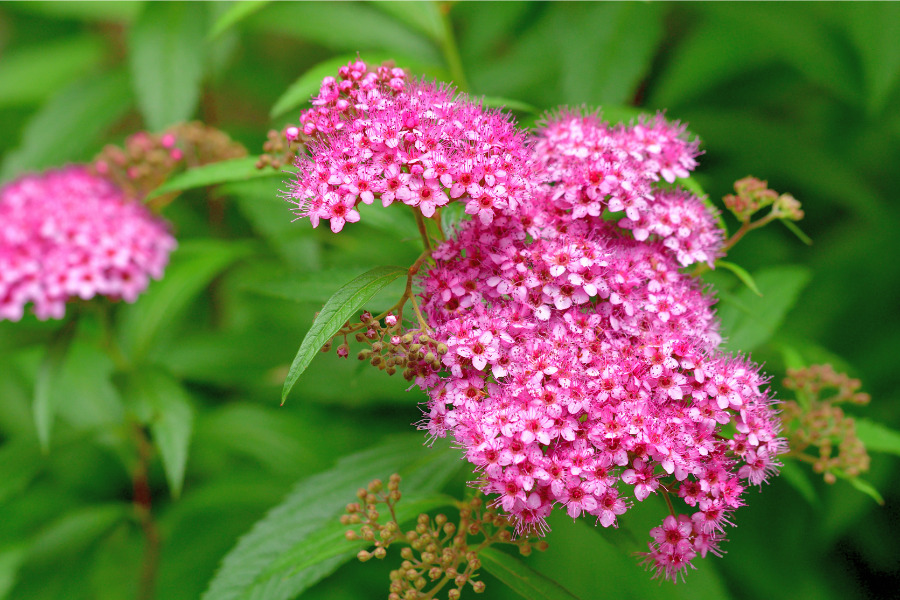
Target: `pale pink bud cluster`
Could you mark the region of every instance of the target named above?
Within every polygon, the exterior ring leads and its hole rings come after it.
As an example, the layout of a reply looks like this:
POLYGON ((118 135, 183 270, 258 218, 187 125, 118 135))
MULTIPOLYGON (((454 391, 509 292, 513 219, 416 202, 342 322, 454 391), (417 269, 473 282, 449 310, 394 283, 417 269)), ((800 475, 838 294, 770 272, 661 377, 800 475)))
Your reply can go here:
POLYGON ((500 212, 515 211, 519 203, 529 195, 530 167, 523 134, 517 131, 508 116, 498 111, 485 111, 481 106, 456 95, 454 89, 418 81, 408 82, 399 70, 382 67, 373 73, 360 60, 341 69, 341 82, 327 77, 313 108, 301 115, 304 135, 314 135, 308 156, 297 157, 298 172, 287 199, 296 204, 295 215, 309 218, 315 228, 321 219, 329 220, 332 231, 339 232, 345 224, 359 221, 358 204, 379 201, 386 207, 397 201, 418 209, 424 217, 432 217, 439 208, 456 199, 466 202, 466 213, 474 215, 487 224, 500 212))
POLYGON ((160 278, 176 243, 163 222, 153 216, 140 204, 129 200, 111 183, 90 173, 82 167, 69 167, 40 174, 24 176, 0 189, 0 318, 15 321, 22 318, 27 304, 32 303, 35 315, 41 319, 64 317, 66 302, 73 298, 89 299, 97 295, 132 302, 147 287, 150 278, 160 278))

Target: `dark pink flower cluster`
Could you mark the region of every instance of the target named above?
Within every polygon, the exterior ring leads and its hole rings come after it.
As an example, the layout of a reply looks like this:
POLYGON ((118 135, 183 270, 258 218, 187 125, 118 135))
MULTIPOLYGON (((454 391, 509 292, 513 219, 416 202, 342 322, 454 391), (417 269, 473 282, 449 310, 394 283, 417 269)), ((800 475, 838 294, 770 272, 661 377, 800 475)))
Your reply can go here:
POLYGON ((27 303, 32 303, 35 315, 40 319, 63 318, 66 302, 72 298, 88 299, 100 295, 132 302, 147 287, 150 277, 160 278, 176 243, 163 222, 155 218, 140 204, 126 199, 120 190, 106 180, 90 174, 82 167, 70 167, 37 175, 27 175, 0 189, 0 320, 21 320, 27 303))
MULTIPOLYGON (((348 211, 359 201, 355 180, 366 161, 387 161, 383 172, 407 184, 416 179, 434 186, 434 197, 460 199, 474 218, 461 222, 453 236, 432 251, 434 263, 421 278, 420 307, 431 329, 427 336, 447 348, 438 367, 424 361, 411 367, 430 399, 422 427, 436 438, 451 434, 480 474, 479 484, 522 529, 542 531, 553 506, 562 506, 570 516, 593 515, 602 526, 616 526, 618 516, 654 493, 682 499, 687 514, 669 516, 654 530, 646 560, 657 574, 675 580, 697 555, 715 554, 746 487, 759 484, 778 469, 777 455, 786 449, 765 376, 745 358, 722 354, 713 297, 683 267, 699 262, 711 265, 722 254, 723 236, 714 212, 700 198, 669 185, 695 168, 699 144, 686 138, 685 127, 658 116, 628 127, 611 127, 594 115, 565 111, 553 117, 529 140, 514 132, 508 121, 457 99, 447 89, 411 82, 403 92, 382 91, 377 102, 343 125, 343 133, 314 150, 293 190, 305 216, 327 219, 335 198, 343 197, 348 211), (417 115, 409 127, 398 129, 396 149, 368 133, 388 123, 404 123, 402 115, 417 115), (436 156, 441 156, 441 176, 430 177, 436 156), (499 186, 506 190, 505 203, 496 201, 499 186), (438 143, 421 145, 431 130, 438 143), (503 169, 486 167, 503 160, 503 169)), ((389 192, 378 184, 365 202, 389 192)))
MULTIPOLYGON (((759 484, 777 468, 776 456, 784 449, 772 400, 758 367, 741 358, 721 354, 712 298, 679 267, 699 261, 712 262, 722 246, 722 233, 700 200, 684 192, 654 188, 653 174, 658 168, 650 152, 640 153, 631 129, 610 130, 594 118, 565 113, 542 130, 534 147, 537 161, 544 166, 533 199, 488 225, 475 220, 464 223, 455 238, 435 249, 436 264, 423 279, 422 303, 435 338, 448 345, 442 368, 417 380, 431 398, 424 426, 434 437, 451 433, 481 474, 483 489, 524 528, 542 528, 553 506, 560 505, 574 518, 587 512, 607 527, 634 502, 660 492, 682 498, 692 514, 669 518, 654 531, 647 559, 657 573, 674 580, 695 556, 715 551, 746 486, 759 484), (632 215, 616 223, 603 216, 623 209, 632 215)), ((681 165, 697 151, 685 143, 681 165)))
POLYGON ((332 231, 339 232, 346 222, 356 222, 361 218, 356 208, 359 203, 372 204, 377 197, 385 207, 397 201, 416 208, 425 217, 432 217, 437 209, 454 199, 465 198, 467 214, 477 215, 482 222, 489 223, 497 212, 515 211, 530 182, 528 158, 522 133, 518 132, 507 116, 498 111, 485 111, 478 105, 456 95, 452 89, 430 83, 406 81, 401 70, 382 67, 372 73, 360 60, 341 69, 341 82, 327 77, 312 108, 301 116, 303 133, 314 136, 309 146, 311 153, 297 159, 298 176, 292 183, 288 199, 297 205, 294 211, 299 217, 309 217, 315 228, 321 219, 329 219, 332 231))

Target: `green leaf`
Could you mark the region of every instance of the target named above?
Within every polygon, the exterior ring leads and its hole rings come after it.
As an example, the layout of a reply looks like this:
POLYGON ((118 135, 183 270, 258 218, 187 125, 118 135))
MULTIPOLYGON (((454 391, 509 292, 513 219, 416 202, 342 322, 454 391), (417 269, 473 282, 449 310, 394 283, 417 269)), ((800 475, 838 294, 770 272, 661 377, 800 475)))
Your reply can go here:
POLYGON ((441 208, 440 213, 441 226, 445 235, 449 237, 452 233, 457 225, 464 220, 471 219, 471 215, 465 214, 465 205, 461 202, 452 202, 441 208))
POLYGON ((434 41, 440 44, 444 39, 444 29, 439 7, 437 2, 429 1, 414 1, 400 2, 377 0, 372 0, 370 4, 400 22, 426 35, 434 41))
POLYGON ((65 553, 82 550, 101 536, 117 523, 131 516, 131 505, 123 503, 109 503, 82 507, 72 510, 46 527, 34 538, 28 554, 28 560, 36 562, 50 562, 65 553))
POLYGON ((150 2, 145 5, 144 9, 132 27, 129 39, 129 58, 133 84, 138 104, 147 126, 151 131, 160 131, 170 125, 189 120, 193 115, 199 102, 205 61, 204 33, 206 21, 206 9, 202 3, 186 2, 150 2))
POLYGON ((395 471, 403 477, 401 487, 404 497, 398 504, 400 511, 408 499, 426 502, 414 509, 432 508, 444 502, 440 497, 428 498, 448 481, 460 464, 458 451, 447 448, 423 448, 421 435, 411 434, 368 450, 343 458, 330 470, 301 480, 283 502, 272 510, 246 534, 226 557, 203 597, 204 600, 289 600, 332 572, 355 555, 362 545, 348 542, 342 536, 347 527, 341 525, 339 519, 347 503, 355 498, 355 491, 376 478, 384 480, 395 471))
POLYGON ((5 547, 0 550, 0 600, 7 598, 9 593, 15 585, 18 571, 24 560, 26 555, 25 550, 21 547, 5 547))
POLYGON ((223 161, 192 168, 171 178, 154 190, 146 197, 148 201, 164 194, 231 182, 236 182, 265 177, 283 177, 283 173, 269 168, 257 169, 256 164, 259 159, 259 156, 247 156, 223 161))
POLYGON ((420 235, 413 214, 403 206, 389 207, 385 208, 377 201, 369 205, 361 203, 356 207, 360 215, 360 223, 373 227, 397 237, 401 241, 420 240, 420 235))
POLYGON ((528 103, 513 99, 498 97, 484 97, 481 104, 486 108, 499 108, 511 111, 518 111, 532 114, 536 114, 540 112, 537 108, 528 103))
POLYGON ((394 266, 383 266, 371 270, 361 275, 342 287, 328 300, 305 337, 287 375, 282 392, 282 403, 285 401, 294 384, 326 342, 377 292, 391 282, 407 272, 407 268, 394 266))
POLYGON ((819 500, 814 487, 807 474, 795 460, 785 460, 780 472, 780 476, 789 484, 808 502, 812 505, 817 505, 819 500))
MULTIPOLYGON (((300 303, 315 303, 324 304, 339 288, 339 282, 349 280, 359 273, 359 269, 330 269, 323 271, 296 274, 286 278, 254 282, 248 282, 242 285, 240 289, 267 296, 300 303)), ((395 290, 399 299, 405 288, 405 282, 391 282, 385 286, 384 290, 395 290)))
POLYGON ((33 438, 19 437, 9 440, 5 440, 0 447, 0 503, 3 503, 6 499, 22 492, 44 467, 44 461, 39 449, 33 438))
POLYGON ((758 296, 763 296, 753 278, 745 269, 734 263, 722 260, 719 260, 715 263, 717 267, 722 267, 732 272, 751 290, 758 296))
POLYGON ((182 386, 169 373, 157 368, 145 368, 129 375, 125 384, 129 394, 129 399, 137 404, 139 413, 147 416, 147 423, 150 427, 154 444, 158 449, 172 496, 176 499, 181 493, 191 436, 193 429, 194 412, 188 395, 182 386))
POLYGON ((853 478, 849 478, 842 476, 843 478, 847 479, 852 486, 861 492, 869 496, 877 503, 882 506, 885 504, 884 498, 882 496, 874 486, 862 479, 857 477, 853 478))
POLYGON ((60 375, 66 354, 74 337, 77 326, 77 319, 71 319, 55 334, 39 367, 35 381, 34 400, 33 409, 36 429, 42 450, 48 452, 52 427, 58 404, 53 392, 55 381, 60 375))
POLYGON ((122 309, 120 331, 124 346, 134 362, 139 363, 151 348, 164 327, 171 326, 173 320, 192 300, 198 296, 215 277, 235 261, 251 252, 252 248, 246 245, 210 240, 195 240, 182 243, 173 256, 163 279, 151 285, 149 290, 134 304, 122 309))
POLYGON ((132 1, 76 2, 69 0, 49 0, 40 2, 20 2, 10 3, 4 10, 40 15, 47 18, 65 20, 79 20, 89 22, 120 22, 127 23, 133 21, 143 5, 143 1, 132 1))
POLYGON ((790 220, 786 219, 780 219, 781 223, 793 233, 805 244, 809 246, 813 244, 813 240, 804 232, 800 228, 797 224, 790 220))
POLYGON ((211 41, 217 38, 226 31, 238 23, 262 9, 267 5, 270 4, 270 0, 241 0, 232 3, 230 7, 225 13, 221 15, 210 29, 207 35, 207 40, 211 41))
POLYGON ((555 581, 532 569, 518 558, 489 547, 479 551, 479 557, 484 568, 498 579, 524 598, 531 600, 577 600, 577 597, 555 581))
POLYGON ((857 437, 861 440, 869 451, 888 453, 900 455, 900 433, 881 424, 865 419, 860 419, 855 419, 857 437))
POLYGON ((312 67, 291 84, 285 92, 278 99, 270 112, 272 119, 277 118, 310 102, 311 98, 318 95, 322 81, 327 76, 337 77, 338 69, 359 58, 371 65, 379 65, 385 62, 391 61, 401 68, 407 68, 414 72, 431 71, 433 67, 421 62, 404 58, 395 54, 384 52, 362 52, 342 55, 322 62, 312 67))
POLYGON ((410 56, 429 63, 439 63, 440 55, 434 44, 371 6, 360 2, 333 2, 299 3, 277 2, 249 18, 246 26, 260 30, 294 36, 339 52, 379 51, 398 56, 410 56))
POLYGON ((763 294, 759 297, 752 289, 743 289, 735 295, 738 304, 724 300, 717 309, 722 321, 722 329, 727 341, 722 345, 729 350, 734 351, 749 352, 769 340, 782 323, 784 319, 797 300, 810 278, 810 270, 799 266, 781 266, 760 270, 753 276, 758 288, 763 294))
POLYGON ((0 64, 0 107, 40 102, 53 92, 68 84, 84 74, 92 67, 99 63, 104 53, 104 46, 99 38, 91 36, 72 36, 14 50, 6 54, 0 64))
POLYGON ((68 162, 88 160, 99 148, 99 139, 108 129, 125 114, 132 101, 125 71, 118 70, 77 81, 54 96, 29 120, 24 129, 21 143, 16 149, 6 155, 0 175, 0 179, 6 180, 27 170, 35 170, 68 162))

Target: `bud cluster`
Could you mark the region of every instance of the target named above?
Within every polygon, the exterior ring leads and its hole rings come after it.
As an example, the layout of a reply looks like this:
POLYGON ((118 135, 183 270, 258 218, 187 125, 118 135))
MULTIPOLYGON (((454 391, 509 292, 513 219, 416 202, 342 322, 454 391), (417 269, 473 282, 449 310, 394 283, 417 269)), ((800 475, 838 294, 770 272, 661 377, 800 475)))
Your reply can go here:
POLYGON ((361 550, 357 557, 362 561, 385 558, 389 545, 396 543, 407 545, 400 551, 403 559, 399 569, 391 571, 389 600, 416 600, 435 598, 442 589, 448 586, 447 600, 457 600, 468 583, 477 594, 485 590, 484 582, 476 579, 481 563, 477 555, 481 550, 495 543, 515 544, 522 555, 529 555, 534 547, 542 551, 548 546, 544 540, 533 544, 527 535, 514 540, 511 530, 513 525, 507 517, 484 505, 480 495, 458 503, 459 521, 454 524, 444 513, 431 517, 427 514, 419 514, 414 529, 402 532, 394 509, 401 496, 399 489, 400 476, 395 474, 390 477, 386 490, 383 482, 377 479, 356 494, 361 502, 349 504, 341 523, 360 527, 346 532, 347 540, 363 540, 374 544, 374 550, 361 550), (391 517, 385 524, 378 523, 381 513, 378 509, 381 504, 386 505, 391 517))
MULTIPOLYGON (((344 341, 337 348, 338 357, 345 358, 349 357, 349 345, 346 338, 355 332, 355 340, 368 346, 358 353, 357 358, 362 361, 368 361, 372 366, 384 371, 389 375, 394 375, 400 368, 405 379, 411 381, 440 367, 442 356, 448 352, 448 347, 429 336, 426 328, 402 330, 402 320, 391 312, 375 318, 366 310, 360 315, 360 324, 352 325, 348 322, 332 339, 342 337, 344 341)), ((325 352, 329 351, 332 345, 331 340, 321 349, 325 352)))
POLYGON ((199 122, 177 124, 160 134, 153 134, 143 131, 133 134, 126 139, 123 147, 107 145, 93 162, 93 172, 113 182, 130 197, 142 198, 165 181, 172 173, 181 168, 199 166, 246 155, 246 149, 223 132, 199 122))
POLYGON ((305 143, 310 139, 303 135, 299 128, 295 126, 288 126, 280 131, 273 129, 267 133, 267 140, 263 145, 263 152, 256 164, 256 168, 260 170, 270 167, 274 170, 279 170, 283 167, 294 163, 297 157, 305 148, 305 143))
POLYGON ((866 404, 871 400, 869 395, 859 391, 861 382, 833 369, 831 365, 815 365, 801 369, 789 369, 784 384, 788 389, 795 390, 800 401, 785 401, 782 406, 782 418, 793 455, 812 464, 815 472, 824 474, 826 483, 834 483, 838 474, 853 478, 868 470, 870 461, 865 447, 856 435, 854 418, 846 415, 837 403, 866 404), (811 447, 819 449, 817 454, 805 454, 804 450, 811 447))
POLYGON ((768 182, 749 176, 735 182, 734 186, 736 193, 725 196, 723 200, 726 207, 742 222, 748 222, 755 213, 764 208, 772 206, 770 217, 795 221, 801 220, 804 215, 799 202, 791 194, 780 194, 768 188, 768 182))

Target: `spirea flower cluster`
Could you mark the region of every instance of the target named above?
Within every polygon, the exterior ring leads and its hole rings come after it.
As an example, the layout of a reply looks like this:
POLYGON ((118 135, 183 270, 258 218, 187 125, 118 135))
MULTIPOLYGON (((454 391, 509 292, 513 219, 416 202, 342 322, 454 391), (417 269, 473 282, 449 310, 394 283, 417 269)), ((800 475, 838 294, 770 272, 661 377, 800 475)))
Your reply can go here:
POLYGON ((319 98, 323 134, 308 157, 301 157, 290 197, 301 216, 330 219, 334 231, 357 219, 356 204, 400 200, 429 217, 450 200, 462 202, 471 217, 431 253, 433 263, 420 278, 420 305, 429 331, 411 327, 412 345, 441 345, 440 358, 405 361, 407 372, 430 397, 422 426, 433 437, 453 436, 479 474, 478 485, 526 532, 545 531, 547 517, 557 505, 575 518, 588 514, 604 527, 615 526, 620 515, 653 494, 664 494, 673 512, 653 531, 645 559, 656 575, 675 580, 698 555, 716 554, 747 486, 760 484, 778 469, 777 455, 786 449, 765 375, 747 359, 722 353, 713 296, 682 268, 701 263, 712 266, 725 244, 715 211, 697 197, 673 185, 697 166, 698 142, 687 137, 685 127, 657 116, 630 126, 612 127, 592 114, 562 111, 526 139, 506 118, 436 85, 375 77, 358 61, 341 72, 342 82, 326 79, 319 98))
POLYGON ((147 287, 150 278, 160 278, 176 243, 163 222, 155 218, 140 204, 129 200, 109 181, 91 174, 81 167, 69 167, 40 174, 24 176, 0 189, 0 319, 19 321, 30 302, 36 316, 41 319, 64 317, 66 302, 74 298, 88 299, 100 295, 132 302, 147 287))
POLYGON ((424 217, 431 217, 452 199, 465 199, 467 214, 477 215, 481 223, 490 223, 496 213, 514 212, 523 189, 530 183, 524 133, 518 132, 508 117, 499 111, 484 111, 479 105, 457 98, 453 89, 431 83, 408 81, 403 70, 381 67, 373 72, 360 60, 340 69, 341 81, 326 77, 312 109, 301 114, 302 133, 310 138, 310 156, 297 160, 299 175, 291 186, 290 198, 296 203, 295 214, 309 218, 315 228, 321 219, 329 220, 332 231, 340 232, 345 223, 359 221, 358 203, 372 204, 377 196, 384 207, 398 201, 418 209, 424 217))

